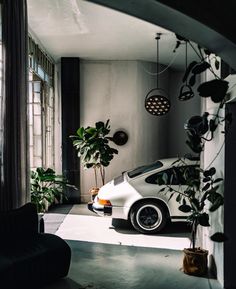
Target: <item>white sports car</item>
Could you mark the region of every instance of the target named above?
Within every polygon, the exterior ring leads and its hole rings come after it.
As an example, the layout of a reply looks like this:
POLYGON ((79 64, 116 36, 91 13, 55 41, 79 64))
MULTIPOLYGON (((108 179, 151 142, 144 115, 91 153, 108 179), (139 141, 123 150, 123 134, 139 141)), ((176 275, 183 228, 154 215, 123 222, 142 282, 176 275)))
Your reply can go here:
MULTIPOLYGON (((175 197, 170 198, 170 193, 159 192, 163 186, 159 185, 157 180, 165 173, 167 184, 169 183, 173 189, 183 190, 186 190, 186 181, 182 178, 173 178, 173 163, 179 159, 176 158, 160 160, 148 165, 145 165, 123 173, 108 183, 101 187, 91 206, 94 212, 101 216, 109 216, 115 219, 119 219, 130 220, 134 228, 141 233, 150 234, 158 232, 162 230, 166 224, 168 220, 175 221, 186 220, 188 215, 182 212, 178 209, 179 205, 175 197)), ((185 167, 194 166, 199 166, 199 161, 194 158, 184 158, 184 162, 181 162, 181 166, 185 167)))

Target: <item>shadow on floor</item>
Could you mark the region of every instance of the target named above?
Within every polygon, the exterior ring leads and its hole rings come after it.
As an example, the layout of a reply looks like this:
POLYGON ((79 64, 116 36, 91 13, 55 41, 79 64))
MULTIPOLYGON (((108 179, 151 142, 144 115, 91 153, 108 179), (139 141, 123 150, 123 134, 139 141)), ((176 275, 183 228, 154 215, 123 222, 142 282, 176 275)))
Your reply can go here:
MULTIPOLYGON (((155 235, 158 235, 165 236, 182 237, 189 237, 189 232, 190 234, 191 229, 187 222, 173 222, 173 223, 166 224, 168 225, 159 233, 155 235)), ((135 231, 130 222, 125 220, 119 219, 112 219, 112 226, 114 227, 110 227, 110 229, 114 229, 118 232, 122 234, 140 234, 139 232, 135 231)))
POLYGON ((58 205, 52 205, 49 209, 49 211, 45 214, 49 213, 52 214, 50 213, 55 214, 63 214, 67 215, 69 213, 73 206, 72 204, 64 205, 60 204, 58 205))
POLYGON ((97 289, 96 285, 89 283, 85 285, 78 284, 78 283, 74 281, 70 278, 66 277, 67 278, 61 279, 59 280, 41 288, 42 289, 97 289))

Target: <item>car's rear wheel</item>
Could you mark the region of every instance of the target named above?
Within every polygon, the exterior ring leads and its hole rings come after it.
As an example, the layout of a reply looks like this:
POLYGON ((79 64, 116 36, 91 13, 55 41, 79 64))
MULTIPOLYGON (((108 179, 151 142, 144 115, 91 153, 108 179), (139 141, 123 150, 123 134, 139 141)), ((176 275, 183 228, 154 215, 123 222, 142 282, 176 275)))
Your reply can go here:
POLYGON ((142 233, 147 234, 153 234, 158 232, 162 230, 165 226, 167 222, 167 216, 166 211, 162 205, 157 202, 153 201, 143 201, 134 206, 131 210, 130 215, 130 219, 132 224, 135 229, 136 230, 142 233))

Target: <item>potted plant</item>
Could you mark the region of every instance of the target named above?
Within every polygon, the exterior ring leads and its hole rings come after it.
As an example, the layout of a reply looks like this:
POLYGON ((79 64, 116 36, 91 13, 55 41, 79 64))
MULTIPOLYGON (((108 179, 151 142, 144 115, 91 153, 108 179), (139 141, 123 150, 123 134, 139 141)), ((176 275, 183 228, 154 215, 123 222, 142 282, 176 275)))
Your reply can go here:
MULTIPOLYGON (((201 115, 192 116, 187 122, 184 127, 187 134, 187 138, 186 143, 193 152, 199 155, 205 148, 205 143, 213 140, 215 135, 220 133, 219 126, 224 124, 224 128, 221 133, 227 133, 232 122, 232 113, 225 111, 225 115, 223 118, 221 111, 225 109, 225 104, 228 99, 227 94, 229 83, 219 76, 220 61, 218 57, 210 51, 199 46, 195 47, 191 41, 176 34, 177 40, 175 51, 180 45, 185 44, 186 52, 189 45, 195 51, 198 61, 193 61, 187 65, 187 53, 186 54, 186 69, 183 78, 183 84, 180 90, 179 101, 187 101, 194 96, 193 88, 196 83, 197 76, 207 71, 211 73, 213 79, 200 84, 197 89, 199 96, 203 98, 209 98, 214 106, 214 113, 206 111, 201 115)), ((183 264, 185 273, 196 275, 201 275, 206 272, 207 264, 207 251, 202 249, 197 249, 195 243, 198 226, 210 226, 209 221, 209 213, 218 209, 223 203, 223 198, 219 191, 219 186, 223 179, 219 178, 215 178, 216 172, 215 168, 211 168, 212 164, 219 155, 223 147, 221 147, 205 170, 199 169, 199 182, 197 187, 193 176, 191 174, 188 180, 188 188, 184 193, 176 192, 177 196, 176 200, 181 203, 178 209, 190 214, 189 219, 192 226, 192 247, 184 250, 185 255, 183 264), (197 264, 200 258, 201 260, 199 267, 197 264)), ((222 232, 210 236, 212 241, 222 242, 228 239, 222 232)), ((186 171, 184 174, 188 175, 186 171)))
POLYGON ((117 150, 109 146, 109 142, 112 138, 108 136, 110 130, 109 119, 105 123, 101 121, 95 123, 95 127, 87 126, 89 127, 81 127, 76 131, 76 135, 70 136, 73 140, 73 145, 78 152, 78 157, 80 157, 82 165, 86 169, 93 168, 94 172, 95 182, 95 186, 90 191, 92 200, 99 190, 98 185, 98 176, 100 176, 102 185, 106 184, 105 183, 105 167, 109 166, 110 163, 114 156, 114 154, 118 154, 117 150))
MULTIPOLYGON (((218 191, 220 184, 223 180, 222 178, 215 178, 216 170, 213 166, 208 170, 203 170, 197 166, 185 166, 184 159, 179 159, 174 165, 173 172, 171 176, 171 180, 178 179, 177 183, 182 183, 186 184, 186 189, 183 191, 174 189, 172 185, 166 185, 168 177, 165 173, 158 181, 159 183, 165 186, 160 191, 170 194, 170 198, 176 196, 176 201, 180 203, 179 210, 189 214, 188 219, 187 219, 191 226, 191 242, 190 247, 184 249, 183 268, 184 273, 192 275, 201 276, 207 272, 207 261, 208 251, 196 246, 196 240, 197 230, 199 226, 210 227, 209 218, 209 213, 216 211, 219 207, 223 205, 223 196, 218 191)), ((223 241, 221 233, 216 233, 212 236, 212 240, 219 241, 223 241)))
POLYGON ((31 202, 35 204, 37 208, 38 213, 43 213, 47 210, 48 204, 51 204, 56 201, 60 202, 62 198, 66 198, 64 191, 65 187, 68 186, 75 187, 68 184, 67 180, 61 175, 57 175, 53 169, 49 168, 45 169, 39 166, 35 171, 31 171, 31 189, 30 187, 31 195, 31 202))

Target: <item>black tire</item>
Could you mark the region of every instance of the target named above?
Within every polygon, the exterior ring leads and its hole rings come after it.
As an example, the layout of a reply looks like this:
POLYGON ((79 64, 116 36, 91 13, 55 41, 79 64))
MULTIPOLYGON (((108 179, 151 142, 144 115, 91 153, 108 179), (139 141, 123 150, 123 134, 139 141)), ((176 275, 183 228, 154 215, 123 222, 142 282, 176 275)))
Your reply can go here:
POLYGON ((134 206, 131 210, 130 215, 130 219, 133 226, 135 230, 144 234, 154 234, 161 231, 165 226, 168 220, 167 214, 165 209, 164 209, 162 205, 157 202, 153 201, 143 201, 134 206))
POLYGON ((117 219, 112 218, 112 226, 119 229, 119 228, 122 229, 133 229, 132 225, 130 221, 131 220, 117 219))

